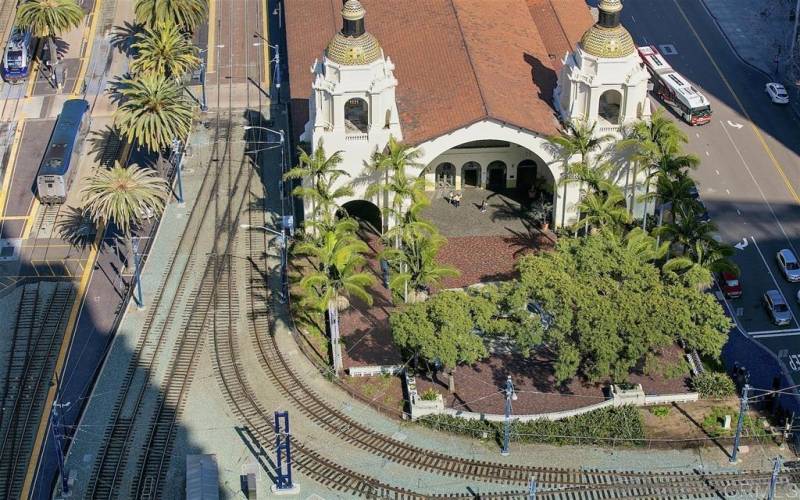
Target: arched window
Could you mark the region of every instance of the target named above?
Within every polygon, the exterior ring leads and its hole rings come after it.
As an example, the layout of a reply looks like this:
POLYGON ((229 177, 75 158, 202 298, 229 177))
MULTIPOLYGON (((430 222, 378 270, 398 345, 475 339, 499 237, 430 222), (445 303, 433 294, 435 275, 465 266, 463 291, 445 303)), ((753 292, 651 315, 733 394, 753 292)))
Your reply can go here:
POLYGON ((435 170, 437 187, 443 188, 445 189, 455 187, 455 167, 452 163, 446 162, 438 164, 435 170))
POLYGON ((345 105, 345 123, 346 133, 351 134, 367 133, 369 125, 368 110, 368 106, 365 100, 358 98, 350 98, 345 105))
POLYGON ((606 90, 600 97, 598 111, 599 116, 611 124, 618 125, 620 120, 620 111, 622 96, 620 92, 616 90, 606 90))

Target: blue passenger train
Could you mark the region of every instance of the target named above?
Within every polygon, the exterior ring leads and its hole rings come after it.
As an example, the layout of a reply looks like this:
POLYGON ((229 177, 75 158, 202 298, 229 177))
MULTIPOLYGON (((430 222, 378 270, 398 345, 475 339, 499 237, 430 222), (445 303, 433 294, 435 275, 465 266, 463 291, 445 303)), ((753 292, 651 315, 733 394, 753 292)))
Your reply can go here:
POLYGON ((37 196, 42 204, 60 204, 65 203, 77 166, 72 163, 77 163, 81 142, 89 126, 89 103, 83 99, 70 99, 65 102, 58 118, 40 166, 37 177, 37 196))
POLYGON ((2 75, 5 80, 11 83, 17 83, 23 81, 29 76, 32 64, 32 58, 34 49, 33 38, 31 32, 16 26, 12 30, 8 40, 3 54, 2 69, 2 75))

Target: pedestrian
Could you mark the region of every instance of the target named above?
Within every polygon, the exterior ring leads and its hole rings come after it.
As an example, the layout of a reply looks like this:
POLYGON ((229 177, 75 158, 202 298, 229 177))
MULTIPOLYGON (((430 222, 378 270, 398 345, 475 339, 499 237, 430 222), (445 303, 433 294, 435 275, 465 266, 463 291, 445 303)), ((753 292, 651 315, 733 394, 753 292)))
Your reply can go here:
POLYGON ((455 192, 451 190, 448 196, 448 199, 449 203, 455 205, 455 192))
POLYGON ((454 199, 455 207, 457 207, 457 209, 460 205, 461 197, 462 196, 460 192, 457 192, 455 195, 454 199))
POLYGON ((487 209, 487 199, 485 198, 482 202, 479 208, 481 213, 485 213, 487 209))

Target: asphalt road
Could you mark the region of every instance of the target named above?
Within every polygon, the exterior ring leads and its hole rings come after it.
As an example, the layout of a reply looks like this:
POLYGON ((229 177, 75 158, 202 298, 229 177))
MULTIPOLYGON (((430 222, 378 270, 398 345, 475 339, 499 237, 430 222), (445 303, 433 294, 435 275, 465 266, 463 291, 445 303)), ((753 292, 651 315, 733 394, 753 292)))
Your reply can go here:
MULTIPOLYGON (((781 248, 793 248, 798 255, 800 228, 800 162, 798 158, 798 120, 788 107, 773 105, 763 91, 768 77, 739 60, 700 0, 627 0, 623 12, 623 21, 638 45, 671 45, 677 53, 665 57, 669 63, 702 90, 710 100, 713 112, 712 123, 694 128, 680 121, 690 140, 687 150, 698 155, 703 163, 695 173, 703 200, 724 241, 740 245, 734 258, 742 270, 743 298, 726 302, 741 329, 761 342, 780 357, 800 353, 800 307, 796 297, 800 285, 786 282, 775 263, 775 255, 781 248), (795 319, 790 327, 775 327, 760 304, 762 294, 769 289, 780 289, 792 309, 795 319)), ((800 382, 800 371, 791 368, 787 366, 796 382, 800 382)))

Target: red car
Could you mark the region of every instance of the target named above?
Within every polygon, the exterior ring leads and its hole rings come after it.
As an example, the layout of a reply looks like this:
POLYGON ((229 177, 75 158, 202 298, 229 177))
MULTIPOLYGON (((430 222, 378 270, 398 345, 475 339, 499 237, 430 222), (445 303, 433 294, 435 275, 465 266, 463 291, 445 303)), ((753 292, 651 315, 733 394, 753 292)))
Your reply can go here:
POLYGON ((742 293, 742 287, 739 278, 736 274, 729 272, 721 272, 719 279, 719 285, 725 296, 732 299, 741 297, 742 293))

